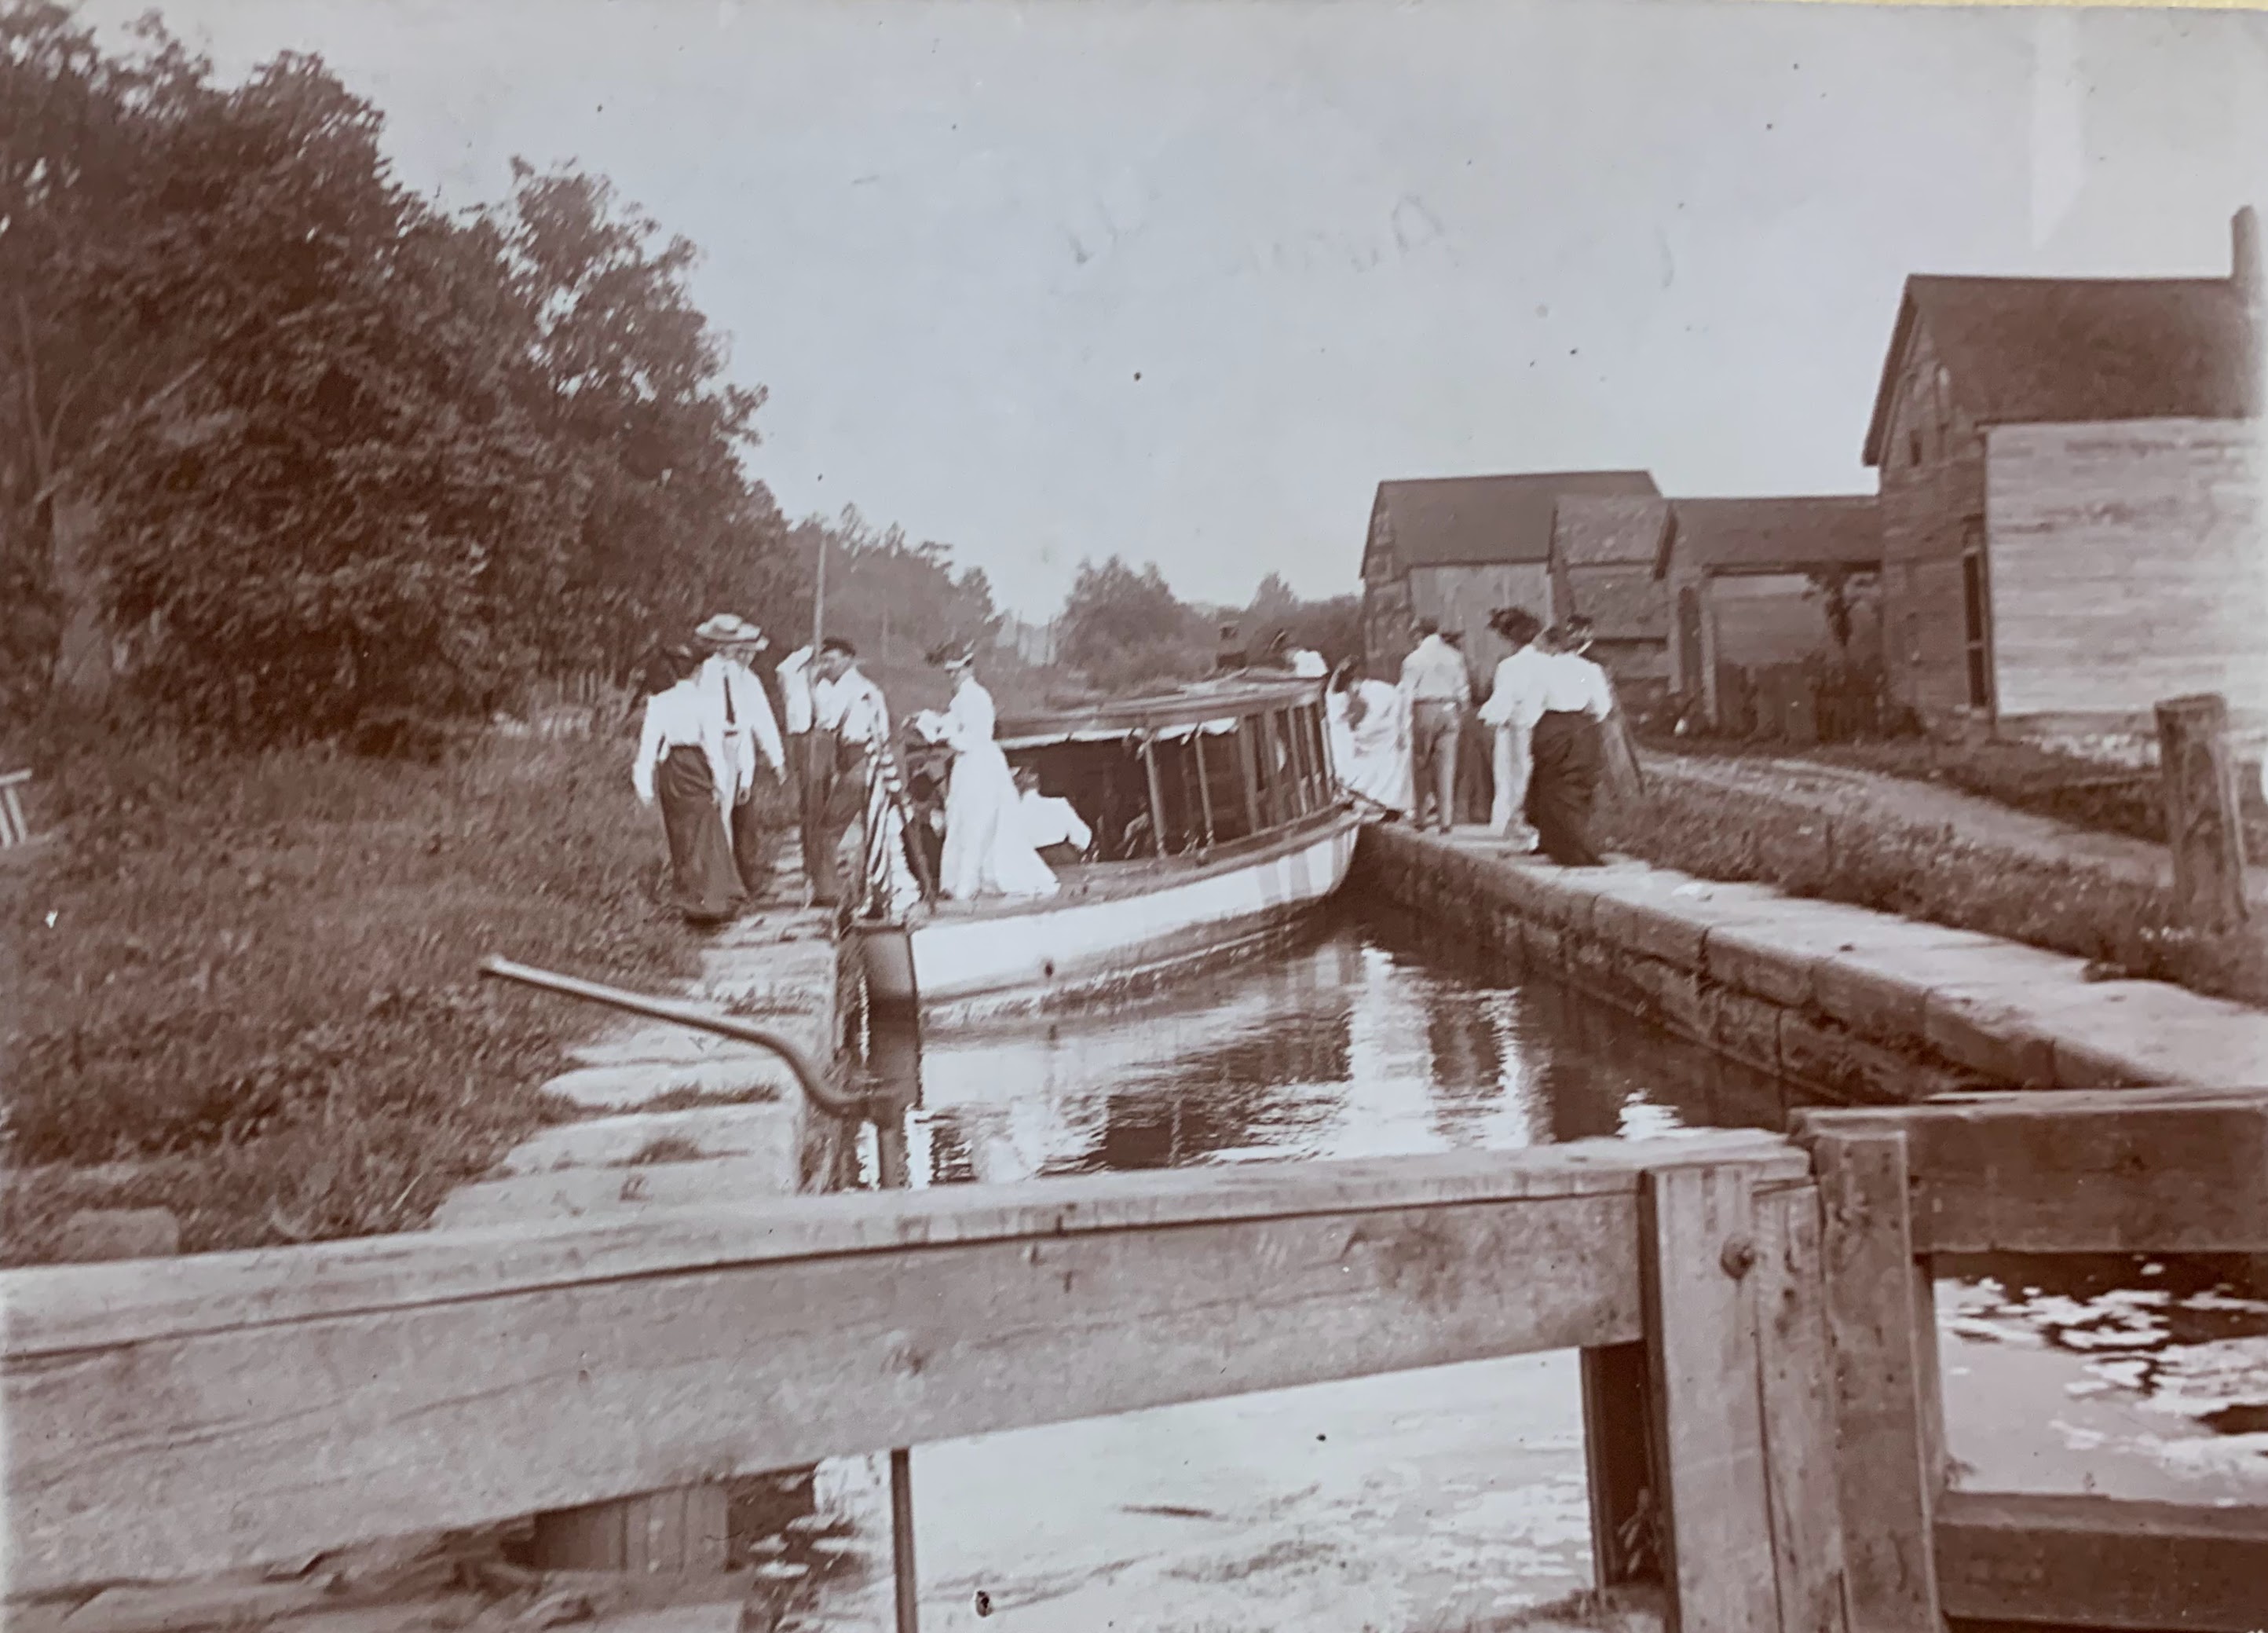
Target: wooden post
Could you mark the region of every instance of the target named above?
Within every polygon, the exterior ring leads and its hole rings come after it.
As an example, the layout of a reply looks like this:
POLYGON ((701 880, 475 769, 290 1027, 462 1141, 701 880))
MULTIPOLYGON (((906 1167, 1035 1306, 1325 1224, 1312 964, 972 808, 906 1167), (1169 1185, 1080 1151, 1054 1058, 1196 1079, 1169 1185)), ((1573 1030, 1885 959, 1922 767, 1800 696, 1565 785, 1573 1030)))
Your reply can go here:
POLYGON ((1822 1210, 1822 1256, 1838 1429, 1837 1474, 1852 1633, 1942 1633, 1933 1528, 1942 1457, 1932 1446, 1937 1402, 1922 1400, 1935 1381, 1933 1333, 1926 1362, 1918 1338, 1904 1133, 1808 1134, 1822 1210))
POLYGON ((1249 834, 1257 835, 1266 826, 1263 820, 1257 774, 1257 751, 1253 735, 1260 729, 1261 716, 1254 715, 1241 720, 1235 736, 1243 785, 1249 834))
POLYGON ((1782 1633, 1837 1633, 1845 1628, 1845 1570, 1837 1481, 1837 1426, 1833 1406, 1833 1366, 1823 1308, 1820 1204, 1816 1187, 1806 1186, 1757 1198, 1756 1284, 1761 1393, 1773 1561, 1782 1633))
POLYGON ((1737 1163, 1662 1168, 1644 1174, 1639 1193, 1641 1291, 1652 1388, 1656 1490, 1661 1497, 1664 1576, 1672 1592, 1676 1633, 1747 1633, 1779 1625, 1764 1458, 1753 1272, 1756 1254, 1749 1171, 1737 1163))
POLYGON ((1157 766, 1153 742, 1145 735, 1140 746, 1145 770, 1149 809, 1152 827, 1153 853, 1160 857, 1167 855, 1166 817, 1160 776, 1157 766))
POLYGON ((1204 754, 1204 732, 1201 724, 1191 738, 1190 745, 1203 816, 1204 846, 1209 848, 1216 842, 1214 807, 1211 794, 1209 777, 1204 754))
POLYGON ((2156 705, 2168 843, 2172 852, 2175 899, 2183 924, 2202 929, 2224 929, 2243 923, 2249 916, 2240 794, 2235 764, 2228 749, 2228 706, 2220 695, 2206 694, 2165 700, 2156 705))

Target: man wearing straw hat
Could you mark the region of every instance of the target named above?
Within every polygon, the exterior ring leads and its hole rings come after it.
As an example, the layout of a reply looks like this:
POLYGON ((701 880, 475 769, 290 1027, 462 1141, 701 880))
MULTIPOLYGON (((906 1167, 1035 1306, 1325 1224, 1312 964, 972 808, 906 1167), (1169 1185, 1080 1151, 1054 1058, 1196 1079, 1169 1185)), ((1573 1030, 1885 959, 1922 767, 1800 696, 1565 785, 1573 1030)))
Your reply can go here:
POLYGON ((705 621, 696 632, 696 646, 706 653, 697 679, 703 696, 722 721, 725 750, 733 780, 733 797, 726 816, 737 874, 750 899, 761 898, 770 882, 761 876, 764 851, 755 803, 752 798, 760 754, 776 777, 784 775, 785 760, 767 693, 747 664, 767 644, 760 629, 729 613, 720 613, 705 621))

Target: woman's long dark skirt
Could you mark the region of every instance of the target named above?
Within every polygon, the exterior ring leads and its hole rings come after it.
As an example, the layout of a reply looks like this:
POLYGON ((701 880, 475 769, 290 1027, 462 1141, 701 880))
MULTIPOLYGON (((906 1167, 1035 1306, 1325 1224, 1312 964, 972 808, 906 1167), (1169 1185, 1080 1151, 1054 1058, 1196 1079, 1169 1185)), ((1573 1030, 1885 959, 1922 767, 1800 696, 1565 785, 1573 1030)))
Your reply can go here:
POLYGON ((1538 835, 1540 848, 1552 860, 1565 866, 1595 866, 1603 861, 1590 840, 1590 823, 1605 762, 1600 724, 1580 712, 1553 712, 1542 715, 1531 736, 1532 772, 1526 800, 1526 816, 1538 835))
POLYGON ((704 751, 696 746, 673 748, 659 765, 655 783, 672 863, 674 904, 689 922, 711 924, 731 917, 742 895, 714 778, 704 751))

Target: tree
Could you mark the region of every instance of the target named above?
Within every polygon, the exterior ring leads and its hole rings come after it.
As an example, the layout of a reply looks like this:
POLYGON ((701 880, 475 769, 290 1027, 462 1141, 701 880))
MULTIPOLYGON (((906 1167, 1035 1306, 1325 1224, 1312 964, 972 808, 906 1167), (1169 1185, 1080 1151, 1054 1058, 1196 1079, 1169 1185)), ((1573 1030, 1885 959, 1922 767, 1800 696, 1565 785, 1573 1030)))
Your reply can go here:
MULTIPOLYGON (((380 115, 311 57, 284 55, 228 89, 153 23, 115 60, 47 0, 0 0, 0 291, 14 309, 0 314, 0 637, 11 676, 53 674, 99 593, 114 633, 130 633, 150 704, 237 736, 269 738, 342 730, 372 711, 479 712, 541 669, 623 671, 653 637, 720 607, 762 615, 790 594, 783 524, 768 492, 741 469, 763 395, 724 380, 724 347, 686 292, 693 247, 617 201, 603 180, 516 165, 510 203, 451 219, 397 185, 379 153, 380 115)), ((0 703, 21 713, 44 688, 26 681, 0 703)))
POLYGON ((1101 565, 1083 563, 1065 602, 1058 651, 1060 660, 1102 687, 1112 689, 1203 675, 1211 664, 1212 650, 1205 617, 1177 599, 1153 563, 1137 572, 1115 555, 1101 565))

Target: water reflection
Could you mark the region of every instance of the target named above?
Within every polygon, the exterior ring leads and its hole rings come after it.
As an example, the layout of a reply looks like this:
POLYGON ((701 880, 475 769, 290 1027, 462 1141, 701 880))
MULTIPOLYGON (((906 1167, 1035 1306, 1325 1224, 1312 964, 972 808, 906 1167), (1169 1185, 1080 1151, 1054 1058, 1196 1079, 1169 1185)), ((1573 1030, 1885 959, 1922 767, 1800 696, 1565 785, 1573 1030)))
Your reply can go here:
MULTIPOLYGON (((1786 1085, 1547 980, 1510 984, 1476 960, 1435 946, 1409 920, 1375 917, 1328 920, 1282 956, 1177 986, 1127 1006, 1039 1025, 875 1037, 869 1066, 909 1106, 902 1135, 909 1182, 917 1186, 1265 1159, 1347 1157, 1523 1146, 1600 1136, 1657 1137, 1703 1127, 1783 1127, 1791 1105, 1786 1085)), ((2085 1489, 2110 1482, 2125 1496, 2268 1489, 2268 1311, 2257 1267, 2232 1278, 2229 1266, 2007 1256, 1940 1262, 1949 1447, 1967 1483, 1994 1489, 2085 1489)), ((895 1142, 884 1140, 867 1152, 865 1181, 878 1184, 895 1142)))
POLYGON ((912 1105, 906 1130, 915 1185, 1018 1180, 1039 1176, 1261 1159, 1338 1157, 1491 1148, 1731 1123, 1777 1127, 1786 1110, 1777 1083, 1546 982, 1510 986, 1451 961, 1421 956, 1407 925, 1329 923, 1286 954, 1101 1014, 1030 1025, 942 1032, 917 1043, 899 1034, 878 1037, 873 1070, 912 1105))
MULTIPOLYGON (((1326 1629, 1478 1623, 1586 1581, 1588 1566, 1579 1408, 1571 1356, 1539 1355, 979 1437, 917 1450, 925 1625, 975 1628, 969 1603, 984 1592, 988 1630, 1252 1625, 1256 1606, 1277 1607, 1276 1623, 1326 1629)), ((1791 1107, 1786 1085, 1544 980, 1513 985, 1399 921, 1325 922, 1282 957, 1218 973, 1111 1011, 1034 1025, 873 1036, 869 1073, 907 1107, 901 1124, 861 1152, 863 1182, 925 1186, 1265 1159, 1344 1157, 1659 1135, 1704 1127, 1783 1127, 1791 1107)), ((1948 1445, 1961 1482, 1980 1489, 2101 1490, 2112 1496, 2235 1502, 2268 1499, 2268 1309, 2209 1266, 2001 1258, 1939 1264, 1948 1445)), ((887 1571, 879 1551, 858 1601, 836 1590, 816 1626, 886 1627, 887 1571)))

